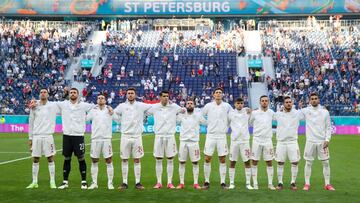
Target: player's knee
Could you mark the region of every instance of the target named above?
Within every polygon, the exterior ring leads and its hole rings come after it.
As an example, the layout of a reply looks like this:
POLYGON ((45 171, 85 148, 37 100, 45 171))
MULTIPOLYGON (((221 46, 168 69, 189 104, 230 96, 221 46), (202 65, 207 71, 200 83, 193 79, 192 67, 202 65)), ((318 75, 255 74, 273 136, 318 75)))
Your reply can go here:
POLYGON ((323 168, 324 167, 329 167, 329 160, 326 160, 322 161, 323 168))
POLYGON ((252 160, 252 165, 257 166, 258 162, 257 160, 252 160))
POLYGON ((54 157, 52 156, 48 157, 47 158, 47 159, 49 163, 54 161, 54 157))
POLYGON ((83 155, 81 155, 77 157, 79 162, 82 161, 86 160, 85 159, 85 156, 83 155))
POLYGON ((128 159, 122 159, 123 164, 124 163, 127 163, 128 161, 128 159))
POLYGON ((71 157, 64 157, 64 160, 67 161, 71 161, 71 157))
POLYGON ((184 162, 180 162, 180 164, 184 165, 186 163, 184 162))
POLYGON ((155 157, 156 160, 162 160, 164 158, 159 157, 155 157))
POLYGON ((272 161, 266 161, 266 165, 270 167, 272 166, 272 161))
POLYGON ((225 163, 226 161, 226 156, 223 156, 219 157, 220 164, 221 163, 225 163))
POLYGON ((205 156, 205 161, 206 163, 210 163, 212 158, 211 156, 205 156))
POLYGON ((306 162, 306 166, 311 167, 312 166, 312 162, 314 161, 308 160, 306 162))
POLYGON ((39 157, 33 157, 33 163, 39 163, 40 159, 39 157))
POLYGON ((140 163, 140 159, 134 159, 134 163, 140 163))
POLYGON ((99 159, 95 158, 92 158, 92 162, 95 163, 99 162, 99 159))
POLYGON ((112 162, 112 157, 108 157, 110 158, 106 158, 105 160, 107 164, 113 163, 112 162))
POLYGON ((230 168, 235 168, 236 162, 237 161, 231 161, 230 164, 230 168))
POLYGON ((290 164, 297 166, 295 165, 298 165, 298 162, 294 162, 290 164))
POLYGON ((171 160, 175 157, 169 157, 166 159, 171 160))
POLYGON ((244 162, 244 164, 246 168, 250 168, 251 167, 251 163, 249 159, 248 161, 244 162))
POLYGON ((199 163, 197 162, 192 162, 193 165, 197 165, 199 163))
POLYGON ((284 165, 284 162, 278 162, 278 165, 284 165))

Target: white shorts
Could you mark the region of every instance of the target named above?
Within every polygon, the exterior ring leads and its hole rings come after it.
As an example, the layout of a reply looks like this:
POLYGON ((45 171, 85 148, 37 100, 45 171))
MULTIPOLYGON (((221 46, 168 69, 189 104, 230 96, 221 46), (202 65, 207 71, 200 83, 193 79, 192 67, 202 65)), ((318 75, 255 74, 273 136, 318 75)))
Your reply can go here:
POLYGON ((219 156, 226 156, 228 153, 228 149, 226 137, 224 138, 216 139, 218 138, 211 138, 207 137, 205 143, 204 154, 208 156, 212 156, 215 150, 216 147, 218 155, 219 156))
POLYGON ((155 135, 154 146, 154 151, 153 153, 154 157, 163 158, 165 154, 165 157, 170 158, 174 157, 177 153, 177 147, 176 143, 175 136, 167 137, 160 137, 155 135))
POLYGON ((33 137, 32 144, 32 157, 40 157, 43 155, 46 157, 54 156, 56 153, 55 145, 54 140, 52 135, 44 137, 46 136, 40 137, 42 136, 37 137, 33 137))
POLYGON ((100 154, 102 153, 105 159, 113 156, 112 145, 112 144, 111 140, 101 140, 97 141, 91 141, 90 157, 92 158, 96 158, 96 159, 100 158, 100 154))
POLYGON ((251 159, 257 161, 259 161, 261 157, 262 154, 263 156, 263 160, 265 161, 269 161, 273 160, 274 156, 273 144, 271 140, 271 142, 261 143, 256 142, 258 141, 253 141, 252 146, 252 150, 251 159))
POLYGON ((304 159, 309 161, 313 161, 317 154, 318 160, 328 160, 330 157, 329 153, 329 149, 328 147, 324 149, 323 147, 323 143, 318 143, 306 142, 304 152, 304 159))
POLYGON ((141 136, 133 138, 129 137, 123 136, 121 137, 120 146, 120 155, 121 159, 128 159, 132 157, 132 158, 137 159, 142 158, 144 155, 144 151, 142 142, 142 138, 141 136))
POLYGON ((278 142, 276 146, 275 160, 278 162, 285 162, 287 158, 288 158, 291 163, 298 162, 300 159, 300 153, 299 146, 297 142, 293 143, 284 143, 278 142))
POLYGON ((180 141, 179 154, 179 161, 182 162, 186 162, 187 158, 188 153, 190 158, 191 162, 198 162, 200 159, 200 151, 199 142, 192 142, 180 141))
POLYGON ((231 141, 230 148, 229 160, 232 161, 237 161, 239 157, 239 154, 241 157, 243 162, 247 162, 248 161, 251 159, 251 151, 249 142, 246 143, 238 141, 231 141))

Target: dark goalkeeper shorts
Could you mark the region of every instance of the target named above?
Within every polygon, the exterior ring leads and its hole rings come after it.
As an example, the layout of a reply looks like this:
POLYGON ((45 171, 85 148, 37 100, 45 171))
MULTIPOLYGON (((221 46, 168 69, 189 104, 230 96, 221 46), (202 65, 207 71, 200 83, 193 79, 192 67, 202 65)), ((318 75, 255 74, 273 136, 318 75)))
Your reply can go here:
POLYGON ((75 156, 80 157, 85 155, 85 149, 84 136, 71 136, 63 134, 63 150, 62 154, 66 157, 71 157, 73 152, 74 152, 75 156))

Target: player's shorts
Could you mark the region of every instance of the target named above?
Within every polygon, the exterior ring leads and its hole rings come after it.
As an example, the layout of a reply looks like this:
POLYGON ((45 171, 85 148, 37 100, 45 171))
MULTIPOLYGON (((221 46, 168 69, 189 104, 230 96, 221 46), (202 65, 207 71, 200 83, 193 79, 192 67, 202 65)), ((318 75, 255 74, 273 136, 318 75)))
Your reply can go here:
POLYGON ((50 136, 45 136, 33 137, 32 144, 32 157, 40 157, 43 155, 46 157, 54 156, 56 153, 55 145, 54 140, 52 135, 50 136))
POLYGON ((224 138, 214 138, 206 137, 204 152, 204 154, 208 156, 212 156, 216 148, 218 155, 219 156, 226 156, 228 153, 228 147, 226 137, 224 138))
POLYGON ((187 158, 187 156, 188 154, 191 161, 192 162, 198 162, 200 159, 200 151, 199 142, 194 142, 180 141, 179 154, 179 161, 182 162, 186 162, 187 158))
POLYGON ((83 157, 85 154, 85 149, 84 136, 71 136, 63 134, 63 150, 62 154, 66 157, 71 157, 73 152, 74 152, 75 156, 79 157, 83 157))
POLYGON ((91 145, 90 154, 91 158, 96 158, 96 159, 100 158, 100 154, 102 153, 105 159, 113 156, 112 145, 112 144, 111 140, 94 140, 96 141, 91 141, 91 145))
POLYGON ((229 160, 232 161, 237 161, 240 155, 241 157, 243 162, 246 162, 250 160, 251 158, 251 151, 249 142, 246 143, 238 141, 231 141, 230 148, 229 160))
POLYGON ((174 135, 169 137, 164 137, 156 136, 155 134, 154 149, 154 154, 153 152, 154 157, 163 158, 165 157, 170 158, 174 157, 177 153, 177 147, 175 137, 174 135))
POLYGON ((300 153, 299 146, 297 142, 291 143, 277 142, 276 148, 275 159, 278 162, 285 162, 287 158, 288 158, 291 163, 298 162, 300 159, 300 153))
POLYGON ((129 137, 123 136, 121 137, 120 146, 120 155, 121 159, 128 159, 132 157, 132 158, 137 159, 142 158, 144 155, 144 151, 142 142, 142 138, 141 136, 137 137, 129 137))
POLYGON ((272 141, 263 143, 260 143, 256 141, 253 141, 252 146, 251 160, 259 161, 261 157, 261 155, 263 156, 263 160, 265 161, 269 161, 273 160, 274 156, 274 152, 273 145, 272 141))
POLYGON ((324 149, 323 147, 323 143, 320 143, 306 142, 304 152, 304 159, 309 161, 313 161, 317 155, 318 160, 327 160, 330 158, 329 149, 328 147, 324 149))

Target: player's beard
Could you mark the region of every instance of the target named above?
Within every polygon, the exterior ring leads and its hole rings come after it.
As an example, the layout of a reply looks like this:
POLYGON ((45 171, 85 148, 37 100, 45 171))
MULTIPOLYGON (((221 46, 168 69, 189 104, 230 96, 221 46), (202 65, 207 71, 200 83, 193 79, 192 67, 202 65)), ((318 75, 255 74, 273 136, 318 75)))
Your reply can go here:
POLYGON ((187 108, 187 112, 189 113, 193 113, 194 109, 195 108, 187 108))

